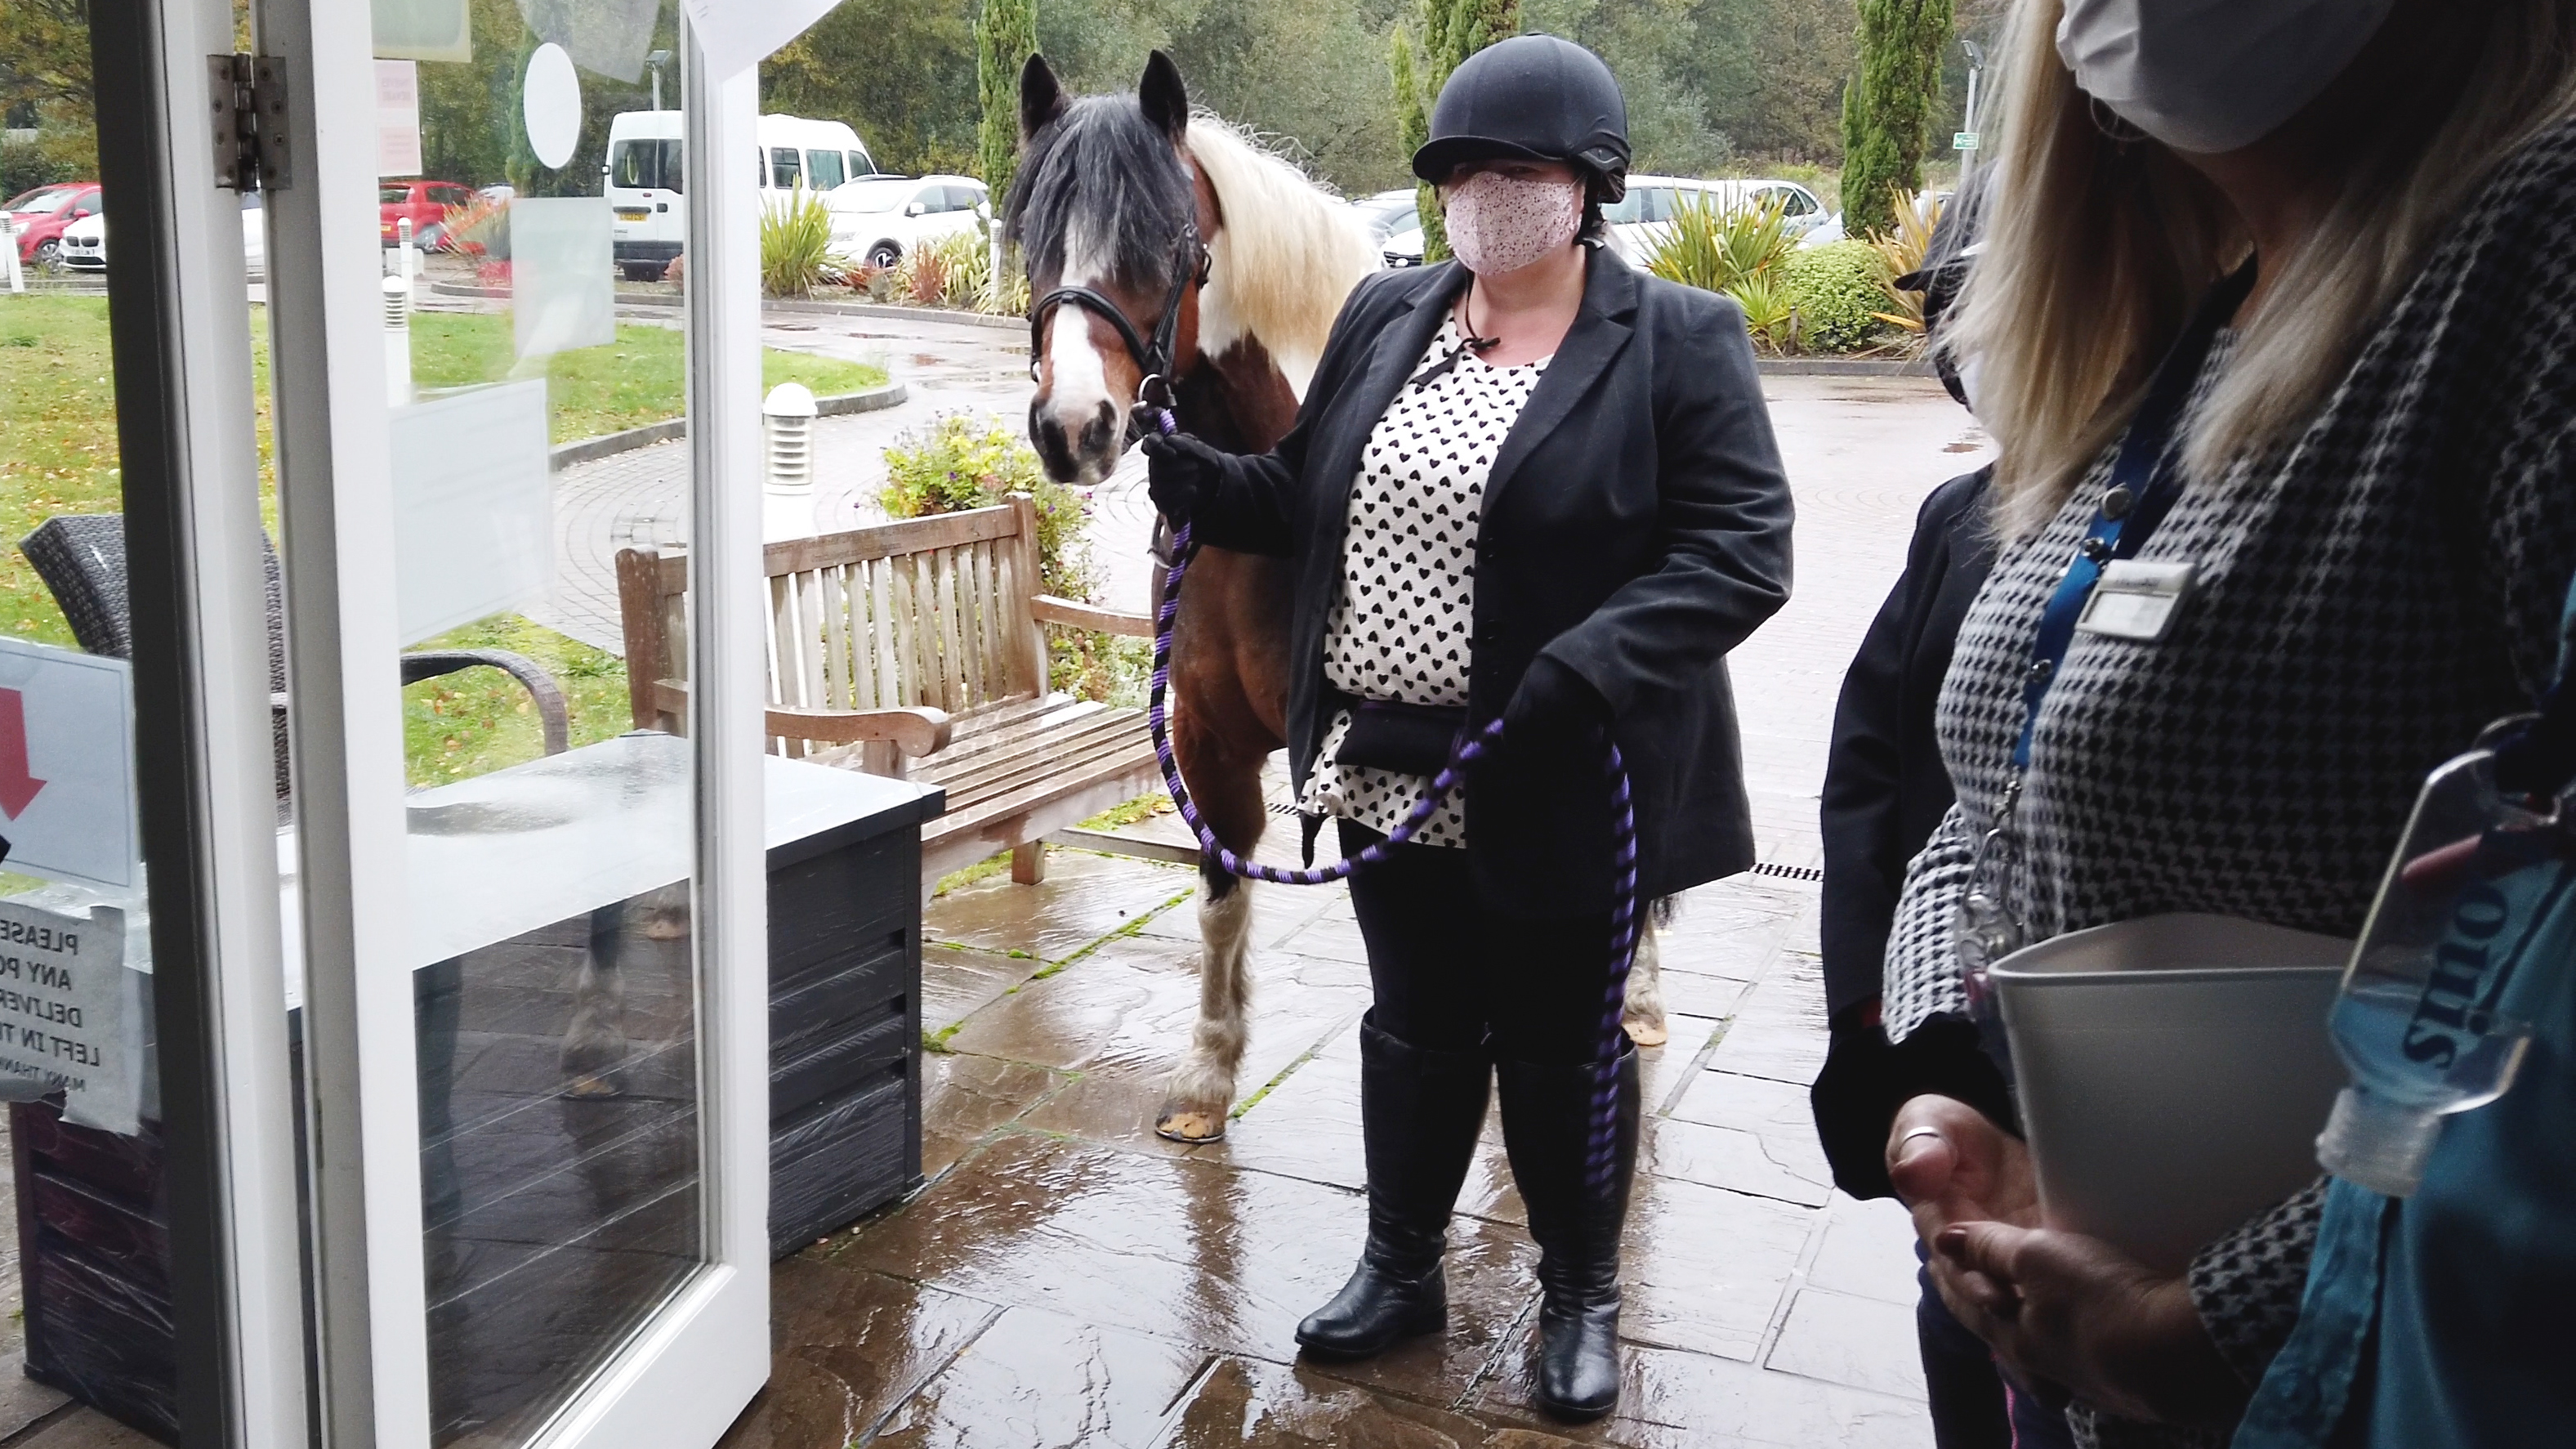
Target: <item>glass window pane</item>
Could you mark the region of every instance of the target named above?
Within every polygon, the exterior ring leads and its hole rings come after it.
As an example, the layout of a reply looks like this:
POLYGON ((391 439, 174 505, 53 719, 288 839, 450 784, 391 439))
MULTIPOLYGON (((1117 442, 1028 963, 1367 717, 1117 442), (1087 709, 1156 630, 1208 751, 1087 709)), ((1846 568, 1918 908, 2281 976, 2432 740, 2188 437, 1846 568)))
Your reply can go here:
POLYGON ((844 153, 838 150, 812 150, 807 153, 807 172, 810 186, 817 190, 827 190, 841 185, 846 178, 843 171, 844 153))
MULTIPOLYGON (((634 711, 614 560, 626 547, 682 567, 692 482, 687 448, 637 451, 554 472, 552 446, 685 416, 686 315, 619 323, 612 302, 615 273, 657 277, 681 246, 679 66, 664 66, 658 117, 648 70, 618 57, 681 50, 677 0, 585 7, 565 40, 580 82, 578 135, 559 168, 532 157, 519 123, 536 7, 473 5, 471 60, 417 60, 424 172, 484 192, 447 219, 453 247, 424 258, 425 283, 449 282, 435 311, 392 298, 402 348, 386 400, 397 524, 391 572, 404 643, 401 750, 411 791, 400 804, 415 913, 409 942, 417 1084, 433 1443, 499 1449, 525 1444, 703 1263, 693 890, 695 757, 680 718, 634 711), (601 483, 603 465, 639 495, 586 513, 561 502, 601 483)), ((783 187, 805 175, 796 149, 761 150, 760 165, 783 187)))
POLYGON ((647 189, 659 186, 659 142, 630 140, 615 144, 611 151, 610 185, 626 189, 647 189))
POLYGON ((801 164, 799 151, 793 147, 774 147, 771 152, 771 184, 778 189, 790 189, 801 183, 801 164))

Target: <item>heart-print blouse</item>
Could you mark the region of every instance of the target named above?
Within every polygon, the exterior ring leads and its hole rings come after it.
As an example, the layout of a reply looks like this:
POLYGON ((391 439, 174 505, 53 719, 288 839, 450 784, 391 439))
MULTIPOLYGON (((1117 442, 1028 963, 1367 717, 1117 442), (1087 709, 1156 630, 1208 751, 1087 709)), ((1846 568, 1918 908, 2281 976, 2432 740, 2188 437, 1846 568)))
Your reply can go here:
MULTIPOLYGON (((1494 458, 1547 365, 1547 359, 1510 367, 1491 366, 1466 349, 1454 315, 1431 341, 1416 371, 1371 432, 1348 502, 1341 587, 1326 626, 1325 672, 1328 685, 1352 697, 1445 707, 1463 706, 1468 697, 1478 520, 1483 489, 1494 458)), ((1299 807, 1305 812, 1350 819, 1388 833, 1414 809, 1429 785, 1427 778, 1336 763, 1351 720, 1344 710, 1327 731, 1299 807)), ((1417 843, 1459 847, 1465 844, 1461 804, 1454 791, 1415 838, 1417 843)))

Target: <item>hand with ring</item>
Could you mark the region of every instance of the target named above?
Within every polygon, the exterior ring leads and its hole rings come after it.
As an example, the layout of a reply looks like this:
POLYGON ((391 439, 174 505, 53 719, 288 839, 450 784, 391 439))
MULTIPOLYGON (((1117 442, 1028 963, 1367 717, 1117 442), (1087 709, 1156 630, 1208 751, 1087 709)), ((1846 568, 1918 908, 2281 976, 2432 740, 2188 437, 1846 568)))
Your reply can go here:
POLYGON ((1987 1343, 2010 1376, 2050 1400, 2065 1394, 2122 1417, 2164 1423, 2224 1423, 2241 1408, 2248 1388, 2217 1353, 2182 1277, 2159 1275, 2098 1238, 2043 1227, 2028 1148, 1965 1103, 1923 1095, 1904 1104, 1891 1129, 1887 1158, 1891 1180, 1910 1209, 1927 1250, 1932 1282, 1955 1317, 1987 1343))

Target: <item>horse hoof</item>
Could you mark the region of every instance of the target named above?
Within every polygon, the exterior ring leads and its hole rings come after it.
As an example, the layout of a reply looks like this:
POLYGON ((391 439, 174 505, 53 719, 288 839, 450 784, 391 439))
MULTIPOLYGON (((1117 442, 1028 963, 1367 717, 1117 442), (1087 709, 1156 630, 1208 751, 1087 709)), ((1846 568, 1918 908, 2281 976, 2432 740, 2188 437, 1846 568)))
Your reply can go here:
POLYGON ((1202 1143, 1222 1140, 1225 1136, 1227 1119, 1223 1111, 1210 1111, 1167 1104, 1159 1115, 1154 1129, 1157 1135, 1169 1140, 1186 1143, 1202 1143))
POLYGON ((1632 1019, 1623 1020, 1623 1028, 1634 1044, 1639 1047, 1660 1047, 1669 1041, 1669 1033, 1666 1024, 1661 1020, 1632 1019))

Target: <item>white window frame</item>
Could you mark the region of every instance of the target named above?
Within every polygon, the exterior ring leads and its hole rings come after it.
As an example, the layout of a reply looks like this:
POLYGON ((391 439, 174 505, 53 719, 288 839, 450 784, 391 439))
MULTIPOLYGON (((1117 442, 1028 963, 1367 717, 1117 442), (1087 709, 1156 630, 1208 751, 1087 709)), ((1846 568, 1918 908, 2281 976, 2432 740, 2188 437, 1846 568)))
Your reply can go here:
MULTIPOLYGON (((350 1449, 429 1449, 430 1424, 413 986, 408 961, 398 631, 390 561, 395 555, 383 360, 370 10, 341 0, 255 0, 262 49, 286 64, 296 185, 274 197, 269 270, 299 821, 321 1413, 325 1443, 350 1449)), ((766 898, 759 743, 762 653, 759 579, 757 193, 764 174, 738 166, 758 113, 753 71, 711 85, 684 24, 689 415, 693 469, 692 718, 699 837, 695 894, 704 1263, 531 1442, 543 1449, 707 1449, 769 1376, 766 898)))

